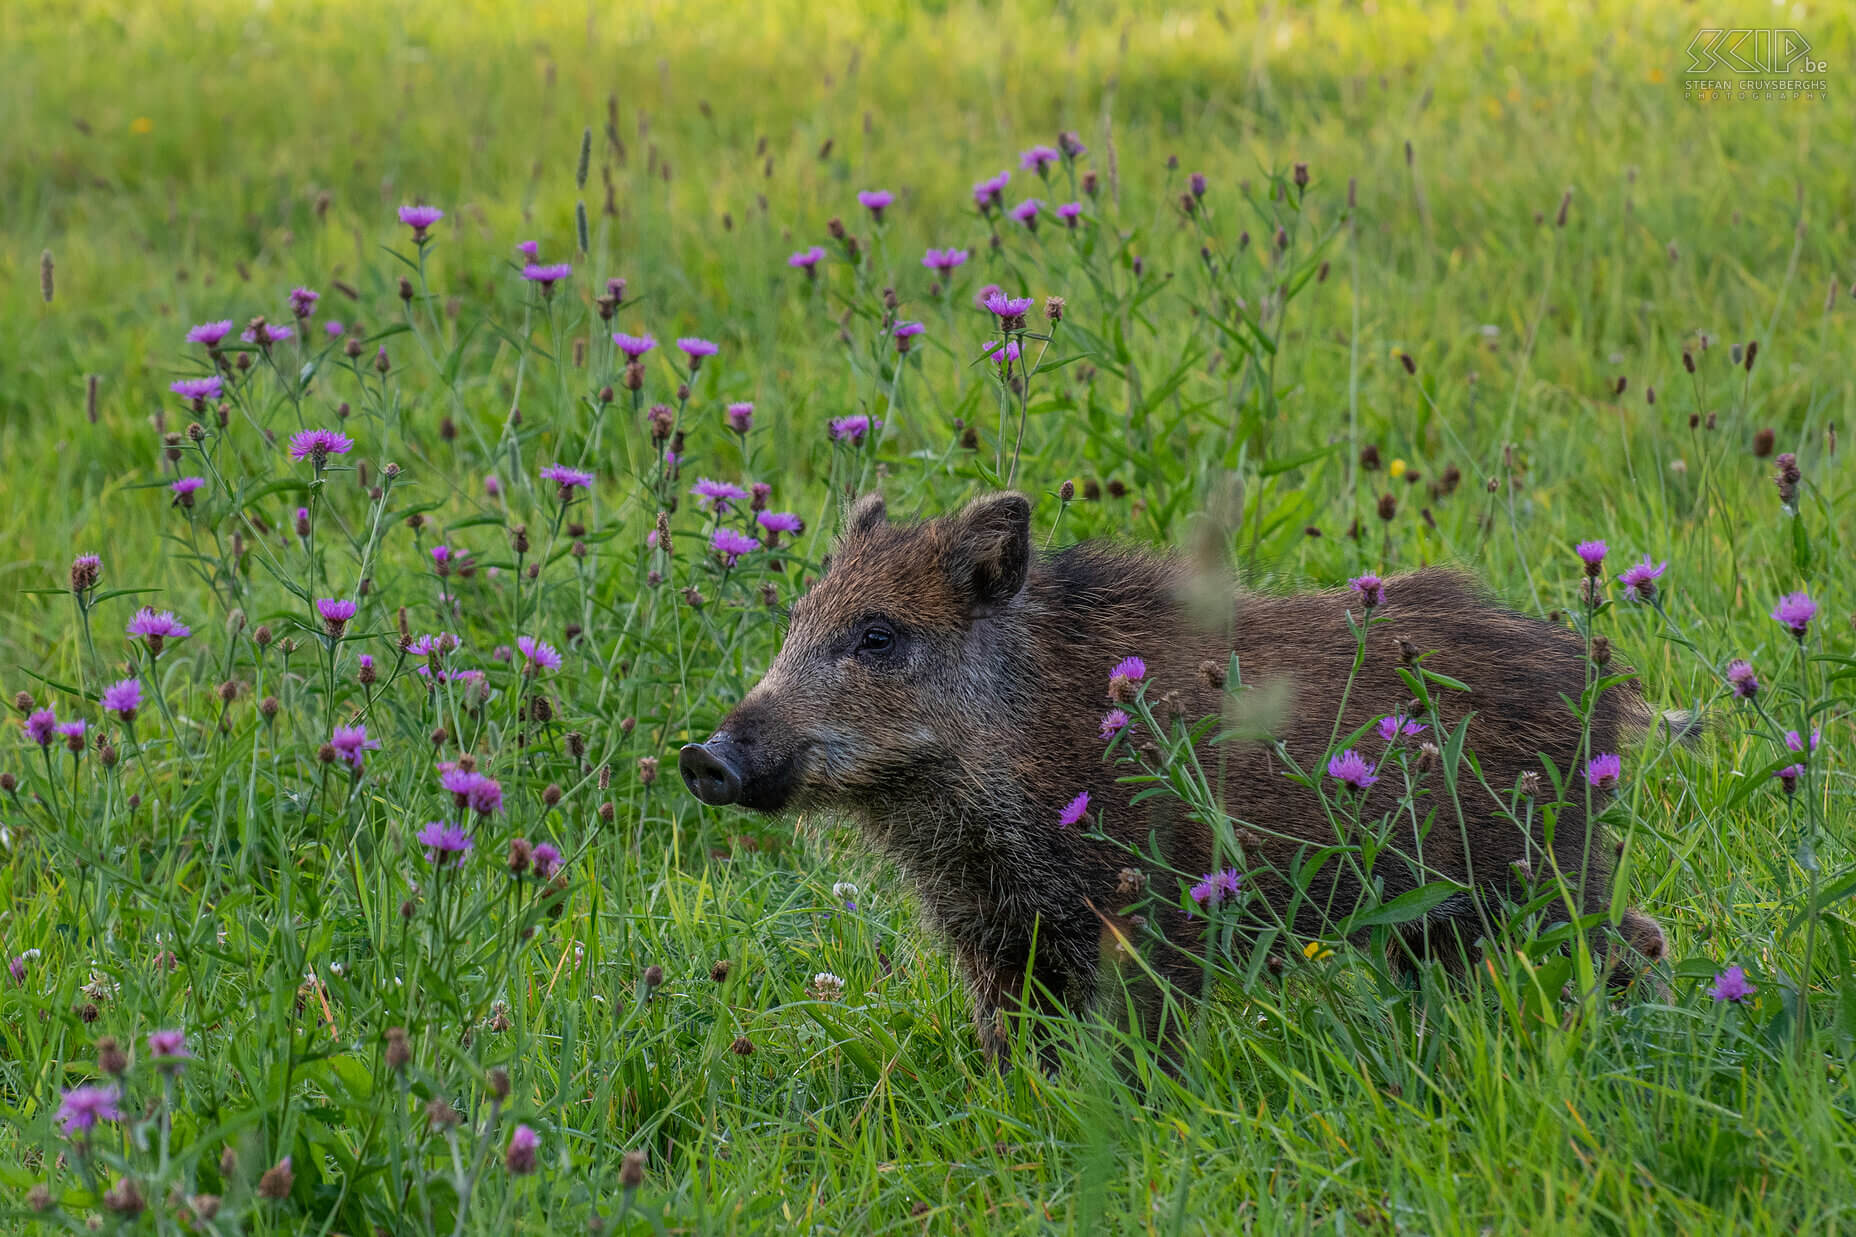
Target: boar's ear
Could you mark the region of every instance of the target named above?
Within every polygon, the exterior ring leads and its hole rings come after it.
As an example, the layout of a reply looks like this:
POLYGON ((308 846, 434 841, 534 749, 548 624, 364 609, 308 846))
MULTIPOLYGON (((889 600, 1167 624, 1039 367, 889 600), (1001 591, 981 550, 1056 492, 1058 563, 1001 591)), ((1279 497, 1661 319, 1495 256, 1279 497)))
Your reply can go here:
POLYGON ((1025 585, 1031 561, 1029 500, 1020 493, 1006 492, 975 500, 955 518, 949 564, 955 585, 966 593, 970 615, 977 618, 991 614, 1014 598, 1025 585))
POLYGON ((861 536, 886 523, 886 503, 881 493, 873 492, 863 496, 851 507, 844 525, 847 536, 861 536))

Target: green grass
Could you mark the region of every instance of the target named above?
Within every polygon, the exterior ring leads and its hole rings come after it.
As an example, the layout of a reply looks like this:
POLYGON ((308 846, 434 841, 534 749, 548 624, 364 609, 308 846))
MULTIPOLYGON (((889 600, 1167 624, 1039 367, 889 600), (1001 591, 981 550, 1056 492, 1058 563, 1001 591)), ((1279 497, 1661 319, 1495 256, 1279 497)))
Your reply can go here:
POLYGON ((168 1193, 224 1195, 218 1231, 574 1231, 597 1212, 620 1231, 1804 1231, 1848 1228, 1852 1117, 1851 519, 1852 29, 1836 12, 1789 17, 1830 65, 1828 103, 1685 100, 1684 51, 1703 18, 1691 5, 1598 5, 1576 18, 1470 6, 1318 5, 1297 13, 1111 6, 619 4, 54 4, 25 0, 0 10, 0 598, 4 685, 112 735, 119 764, 4 741, 0 941, 27 978, 0 982, 0 1174, 10 1226, 78 1227, 125 1171, 151 1203, 131 1228, 180 1231, 168 1193), (780 637, 759 586, 786 601, 828 547, 844 489, 882 487, 893 511, 937 511, 995 483, 1014 452, 970 297, 986 281, 1069 303, 1027 402, 1018 484, 1051 534, 1065 478, 1127 487, 1065 510, 1055 536, 1187 545, 1197 513, 1242 483, 1221 547, 1248 582, 1278 590, 1437 561, 1461 562, 1522 611, 1578 610, 1578 539, 1670 562, 1660 610, 1618 605, 1596 619, 1660 708, 1709 706, 1711 730, 1689 750, 1649 740, 1626 758, 1624 891, 1670 931, 1674 1000, 1616 1007, 1558 992, 1565 959, 1503 953, 1470 994, 1394 986, 1365 950, 1292 964, 1283 980, 1221 985, 1180 1079, 1123 1070, 1101 1034, 1057 1027, 1074 1050, 1056 1077, 986 1066, 948 960, 915 923, 906 889, 838 822, 701 811, 676 783, 673 754, 751 686, 780 637), (645 401, 674 400, 669 341, 693 333, 722 345, 694 385, 683 476, 765 481, 810 527, 779 574, 758 554, 726 576, 700 552, 709 525, 684 497, 671 562, 642 548, 661 504, 638 472, 653 448, 625 393, 596 417, 595 391, 619 377, 591 302, 608 275, 630 281, 615 327, 656 334, 645 401), (212 480, 191 513, 170 506, 160 432, 187 428, 168 382, 205 372, 191 323, 284 314, 296 283, 371 336, 355 370, 333 351, 295 401, 265 368, 178 468, 212 480), (1076 129, 1105 188, 1077 245, 1052 221, 992 252, 967 190, 1028 148, 1076 129), (412 833, 444 808, 429 764, 462 737, 508 795, 462 872, 434 878, 412 833), (415 632, 454 629, 498 695, 478 714, 409 681, 392 633, 402 605, 415 632), (100 1035, 133 1048, 125 1108, 80 1154, 53 1122, 61 1091, 93 1078, 100 1035), (343 402, 371 480, 402 466, 378 504, 346 469, 315 485, 280 440, 343 402), (521 681, 489 653, 521 630, 563 646, 549 720, 516 717, 521 681), (598 471, 577 558, 537 468, 559 459, 598 471), (784 263, 839 215, 873 253, 857 272, 835 258, 815 289, 784 263), (357 784, 316 761, 331 724, 362 711, 381 745, 357 784), (1311 277, 1243 346, 1202 243, 1254 312, 1281 270, 1311 277), (569 857, 563 892, 500 875, 510 837, 548 838, 569 857), (576 274, 545 309, 515 275, 513 244, 532 236, 576 274), (195 629, 150 665, 119 633, 150 600, 195 629), (1825 737, 1794 800, 1767 776, 1807 712, 1825 737), (308 625, 310 596, 349 596, 372 579, 348 641, 327 646, 308 625), (884 286, 929 329, 899 374, 880 335, 884 286), (99 686, 135 670, 152 694, 131 735, 97 710, 99 686), (419 199, 447 209, 420 279, 393 208, 419 199), (105 593, 90 612, 94 652, 63 581, 79 551, 103 556, 105 593), (165 1090, 141 1037, 178 1025, 198 1058, 165 1090), (1794 517, 1752 446, 1764 426, 1804 472, 1794 517), (975 250, 945 305, 917 260, 926 244, 975 250), (1727 701, 1720 672, 1736 656, 1760 668, 1769 718, 1727 701), (1796 588, 1824 607, 1802 648, 1766 614, 1796 588), (540 1172, 510 1178, 499 1160, 514 1121, 541 1133, 540 1172), (826 421, 859 412, 890 422, 874 447, 832 446, 826 421), (1757 999, 1718 1008, 1702 987, 1729 962, 1747 967, 1757 999), (426 551, 440 541, 474 552, 478 573, 439 582, 426 551), (878 240, 853 195, 881 185, 900 195, 878 240), (469 1118, 447 1141, 421 1115, 438 1095, 469 1118), (259 1173, 290 1154, 290 1197, 258 1198, 259 1173), (745 440, 720 426, 727 400, 757 403, 745 440), (1210 181, 1196 220, 1175 204, 1192 170, 1210 181), (816 971, 845 977, 841 1002, 807 996, 816 971), (383 1057, 395 1025, 414 1049, 403 1074, 383 1057), (625 1150, 646 1151, 644 1185, 621 1188, 625 1150), (1278 221, 1293 235, 1282 264, 1259 260, 1278 221), (314 494, 315 555, 290 531, 314 494), (589 253, 575 253, 576 197, 589 207, 589 253), (576 194, 575 157, 590 125, 591 176, 576 194), (260 623, 300 646, 258 651, 260 623))

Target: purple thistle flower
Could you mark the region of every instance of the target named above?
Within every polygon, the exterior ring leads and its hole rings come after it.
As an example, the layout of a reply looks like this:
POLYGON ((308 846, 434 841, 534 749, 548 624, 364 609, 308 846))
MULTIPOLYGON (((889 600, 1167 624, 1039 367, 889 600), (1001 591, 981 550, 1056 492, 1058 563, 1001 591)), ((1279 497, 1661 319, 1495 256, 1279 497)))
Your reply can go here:
POLYGON ((82 719, 56 724, 55 731, 65 738, 67 747, 74 753, 82 753, 88 723, 82 719))
POLYGON ((1112 668, 1110 676, 1111 682, 1118 678, 1128 682, 1135 682, 1144 679, 1146 674, 1146 667, 1143 659, 1137 656, 1127 656, 1120 661, 1112 668))
POLYGON ((1750 700, 1756 697, 1760 688, 1760 683, 1752 666, 1745 659, 1735 659, 1728 664, 1726 671, 1726 678, 1732 686, 1735 697, 1744 700, 1750 700))
POLYGON ((1227 868, 1207 875, 1189 889, 1189 896, 1198 908, 1214 908, 1229 900, 1236 898, 1241 891, 1242 875, 1236 868, 1227 868))
POLYGON ((1653 601, 1657 594, 1656 580, 1666 571, 1669 563, 1653 564, 1650 556, 1646 554, 1640 563, 1628 567, 1618 574, 1617 578, 1624 590, 1624 596, 1630 601, 1646 603, 1653 601))
POLYGON ((1054 213, 1070 228, 1075 228, 1082 213, 1082 206, 1080 202, 1072 202, 1059 205, 1054 213))
POLYGON ((699 368, 703 358, 717 354, 719 346, 711 341, 696 337, 680 337, 677 341, 677 346, 687 357, 690 371, 693 375, 699 368))
POLYGON ((71 586, 74 593, 80 594, 95 587, 100 577, 101 567, 101 557, 95 554, 81 554, 74 556, 70 573, 71 586))
POLYGON ((1016 341, 1008 340, 1003 343, 996 341, 988 341, 984 348, 987 358, 996 365, 1003 367, 1021 359, 1022 354, 1020 346, 1016 341))
POLYGON ((133 722, 142 704, 141 688, 138 679, 132 677, 119 681, 104 689, 101 695, 101 706, 104 711, 115 715, 125 724, 133 722))
POLYGON ((898 322, 892 329, 892 334, 900 341, 908 339, 925 333, 925 325, 917 321, 898 322))
POLYGON ((809 248, 795 252, 786 261, 789 267, 806 270, 809 275, 815 274, 815 267, 827 257, 826 251, 822 246, 814 245, 809 248))
POLYGON ((1202 198, 1207 190, 1207 180, 1202 172, 1194 172, 1189 175, 1188 182, 1190 192, 1194 198, 1202 198))
POLYGON ((1805 592, 1800 591, 1783 596, 1771 614, 1771 618, 1788 626, 1794 636, 1801 642, 1808 633, 1809 626, 1817 614, 1818 606, 1805 592))
POLYGON ((535 845, 531 859, 532 869, 539 880, 547 881, 561 868, 563 860, 560 851, 550 843, 543 842, 535 845))
POLYGON ((294 326, 265 323, 260 327, 247 327, 240 335, 241 340, 248 343, 255 343, 265 347, 291 339, 295 336, 294 326))
POLYGON ((57 728, 55 712, 50 709, 41 709, 32 712, 22 722, 23 729, 29 740, 43 748, 48 747, 57 728))
POLYGON ((983 307, 999 318, 1003 329, 1011 329, 1013 324, 1022 322, 1023 317, 1033 306, 1034 298, 1028 296, 1015 298, 1007 295, 1000 289, 994 288, 982 303, 983 307))
POLYGON ((320 293, 305 287, 296 287, 289 294, 289 301, 293 315, 299 319, 307 318, 313 315, 320 297, 320 293))
POLYGON ((711 549, 722 556, 724 566, 733 567, 741 556, 760 548, 760 542, 754 538, 731 528, 721 527, 714 531, 710 540, 711 549))
POLYGON ((1327 768, 1329 776, 1357 791, 1365 791, 1379 780, 1375 773, 1375 765, 1349 749, 1330 759, 1327 768))
POLYGON ((731 503, 745 502, 749 496, 747 491, 735 484, 700 477, 690 491, 704 508, 722 512, 728 511, 731 503))
POLYGON ((368 737, 365 724, 350 727, 339 726, 334 729, 330 743, 340 758, 346 762, 358 776, 363 770, 366 750, 379 750, 381 743, 368 737))
POLYGON ((461 826, 448 822, 433 821, 426 824, 416 835, 416 841, 423 846, 426 860, 440 867, 447 866, 462 867, 475 842, 461 826))
POLYGON ((1063 808, 1058 817, 1059 827, 1069 827, 1083 820, 1087 813, 1090 801, 1090 794, 1086 791, 1080 793, 1063 808))
POLYGON ((340 338, 345 332, 346 328, 339 320, 327 319, 324 325, 325 332, 331 339, 340 338))
POLYGON ((1104 742, 1110 742, 1126 728, 1130 720, 1130 715, 1120 708, 1112 708, 1103 715, 1099 727, 1099 738, 1104 742))
POLYGON ((786 512, 760 511, 756 517, 756 521, 763 529, 776 534, 782 533, 795 535, 803 532, 805 526, 802 518, 794 513, 786 512))
POLYGON ((353 449, 353 441, 341 432, 325 429, 301 430, 290 438, 289 454, 296 460, 310 459, 317 468, 321 467, 329 456, 346 454, 353 449))
POLYGON ((1046 175, 1049 166, 1059 160, 1061 156, 1057 149, 1048 145, 1038 144, 1020 154, 1021 167, 1042 176, 1046 175))
POLYGON ((830 437, 835 441, 848 442, 857 446, 874 427, 880 426, 880 422, 873 422, 871 418, 863 413, 832 419, 829 424, 830 437))
POLYGON ((1717 975, 1708 990, 1709 995, 1717 1002, 1745 1003, 1757 992, 1757 988, 1748 982, 1744 969, 1738 965, 1732 965, 1717 975))
POLYGON ((119 1092, 112 1086, 94 1086, 86 1085, 63 1093, 57 1118, 67 1136, 90 1131, 101 1121, 120 1122, 126 1118, 119 1105, 119 1092))
POLYGON ((178 622, 171 611, 156 612, 150 607, 142 607, 125 627, 126 635, 143 637, 151 654, 158 656, 166 640, 185 638, 191 634, 191 629, 178 622))
POLYGON ((886 190, 868 190, 857 193, 857 199, 860 204, 870 211, 875 221, 881 222, 884 210, 894 202, 894 194, 886 190))
POLYGON ((17 986, 23 986, 28 973, 27 964, 27 956, 23 954, 14 956, 9 960, 7 969, 10 976, 17 986))
POLYGON ((220 320, 194 325, 187 333, 186 338, 188 342, 200 343, 210 350, 215 349, 232 332, 234 324, 231 320, 220 320))
POLYGON ((571 265, 566 263, 544 264, 529 263, 525 265, 521 273, 523 279, 539 284, 544 296, 551 295, 555 284, 570 277, 573 269, 571 265))
POLYGON ((175 496, 173 504, 187 508, 193 507, 195 493, 205 486, 205 479, 198 477, 180 477, 170 484, 170 490, 175 496))
POLYGON ((1585 771, 1585 778, 1592 788, 1602 792, 1609 792, 1617 786, 1623 770, 1620 756, 1613 753, 1602 753, 1590 758, 1585 771))
POLYGON ((945 275, 967 262, 971 256, 969 250, 954 248, 940 249, 928 248, 922 260, 922 266, 939 271, 945 275))
MULTIPOLYGON (((1794 753, 1804 753, 1806 749, 1805 743, 1798 731, 1792 730, 1785 733, 1784 740, 1785 746, 1794 753)), ((1809 741, 1809 749, 1812 753, 1817 750, 1821 736, 1821 729, 1814 726, 1809 741)))
POLYGON ((423 634, 416 638, 408 645, 406 650, 409 655, 420 657, 441 657, 461 646, 461 641, 456 635, 446 632, 432 634, 423 634))
POLYGON ((1575 548, 1576 553, 1583 563, 1586 574, 1595 578, 1601 574, 1608 548, 1604 540, 1590 540, 1578 543, 1575 548))
POLYGON ((1030 230, 1035 231, 1037 218, 1042 207, 1042 201, 1034 198, 1025 200, 1011 209, 1009 213, 1011 218, 1020 223, 1030 230))
POLYGON ((1398 712, 1381 718, 1377 724, 1377 731, 1381 739, 1388 743, 1394 742, 1400 735, 1415 736, 1425 731, 1427 726, 1405 717, 1398 712))
POLYGON ((500 784, 480 772, 459 770, 454 767, 445 769, 441 774, 441 786, 454 795, 456 806, 463 808, 467 807, 484 815, 490 815, 503 807, 503 796, 500 784))
POLYGON ((1360 598, 1366 609, 1370 610, 1384 603, 1384 581, 1375 574, 1370 573, 1349 579, 1349 585, 1360 598))
POLYGON ((635 361, 656 347, 657 341, 649 334, 634 336, 623 333, 615 333, 612 338, 614 343, 630 360, 635 361))
POLYGON ((730 429, 740 435, 748 434, 752 426, 755 407, 752 402, 743 401, 726 404, 725 409, 725 419, 730 429))
POLYGON ((536 259, 539 254, 539 243, 535 240, 526 240, 516 244, 515 248, 529 259, 536 259))
POLYGON ((194 1055, 187 1046, 184 1031, 177 1029, 152 1031, 145 1037, 149 1056, 159 1062, 164 1073, 178 1073, 186 1061, 192 1059, 194 1055))
POLYGON ((355 602, 345 599, 319 599, 315 601, 315 608, 323 620, 328 634, 337 637, 341 635, 348 621, 354 617, 357 607, 355 602))
POLYGON ((215 375, 199 378, 177 380, 170 384, 170 391, 190 403, 196 410, 204 407, 205 401, 219 398, 224 390, 221 378, 215 375))
POLYGON ((425 243, 427 230, 444 217, 444 213, 441 209, 427 205, 401 206, 398 210, 398 218, 404 224, 412 228, 414 242, 425 243))
POLYGON ((559 486, 558 497, 562 503, 570 502, 574 496, 573 491, 577 488, 590 488, 595 479, 593 473, 556 464, 542 469, 539 474, 542 479, 553 481, 559 486))
POLYGON ((513 1132, 507 1147, 505 1157, 505 1168, 511 1175, 526 1175, 534 1172, 537 1165, 537 1153, 540 1140, 536 1132, 527 1124, 518 1124, 513 1132))
POLYGON ((975 202, 982 214, 986 214, 994 207, 1002 204, 1003 192, 1010 179, 1010 171, 1002 171, 995 176, 975 183, 972 190, 975 202))
POLYGON ((549 643, 524 635, 517 638, 516 645, 527 664, 527 672, 532 673, 538 668, 552 672, 560 669, 563 663, 560 653, 549 643))

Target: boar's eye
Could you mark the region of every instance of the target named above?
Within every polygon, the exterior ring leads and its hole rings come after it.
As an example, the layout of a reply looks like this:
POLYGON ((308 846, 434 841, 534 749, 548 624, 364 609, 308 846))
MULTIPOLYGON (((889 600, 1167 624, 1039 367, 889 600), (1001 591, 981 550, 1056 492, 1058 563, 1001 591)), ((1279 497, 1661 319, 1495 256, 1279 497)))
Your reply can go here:
POLYGON ((857 652, 864 655, 881 656, 891 651, 896 643, 896 636, 892 627, 885 622, 877 621, 867 625, 860 634, 857 646, 857 652))

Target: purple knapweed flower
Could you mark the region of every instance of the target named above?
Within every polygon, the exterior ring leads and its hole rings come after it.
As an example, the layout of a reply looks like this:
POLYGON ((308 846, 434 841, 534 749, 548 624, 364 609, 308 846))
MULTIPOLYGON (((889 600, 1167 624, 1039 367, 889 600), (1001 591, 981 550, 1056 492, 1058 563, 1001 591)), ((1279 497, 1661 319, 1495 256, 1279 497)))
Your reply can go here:
POLYGON ((539 255, 539 242, 535 240, 526 240, 516 244, 516 249, 530 259, 536 259, 539 255))
POLYGON ((526 1175, 534 1172, 537 1166, 537 1156, 540 1140, 536 1132, 527 1124, 518 1124, 512 1134, 505 1153, 505 1168, 511 1175, 526 1175))
POLYGON ((550 879, 560 870, 563 861, 561 852, 551 844, 544 842, 535 845, 531 859, 532 869, 537 878, 545 881, 550 879))
POLYGON ((427 230, 444 217, 444 213, 441 209, 427 205, 411 205, 398 207, 398 218, 404 224, 412 228, 413 241, 423 244, 427 239, 427 230))
POLYGON ((516 645, 527 664, 525 668, 527 673, 533 673, 538 669, 557 672, 563 664, 561 654, 549 643, 524 635, 517 638, 516 645))
POLYGON ((816 267, 828 256, 823 246, 813 245, 807 249, 794 252, 787 260, 787 266, 804 270, 809 277, 816 277, 816 267))
POLYGON ((195 502, 194 495, 207 484, 202 477, 179 477, 168 486, 174 495, 174 504, 186 508, 192 508, 195 502))
POLYGON ((65 739, 67 748, 75 754, 83 751, 88 722, 79 719, 68 722, 60 723, 55 726, 56 732, 65 739))
POLYGON ((788 512, 762 511, 756 515, 756 522, 764 529, 771 533, 795 535, 803 532, 805 526, 802 518, 795 513, 788 512))
POLYGON ((219 399, 223 390, 222 379, 215 375, 199 378, 177 380, 169 385, 171 392, 190 404, 196 411, 203 409, 207 400, 219 399))
POLYGON ((245 342, 258 344, 264 347, 294 338, 296 329, 292 326, 269 323, 260 325, 248 326, 240 335, 240 339, 245 342))
POLYGON ((30 741, 43 748, 48 747, 57 727, 55 712, 49 708, 32 711, 23 721, 22 725, 24 732, 30 741))
POLYGON ((1002 204, 1004 190, 1010 179, 1010 171, 1002 171, 995 176, 975 183, 972 190, 975 202, 982 214, 988 214, 992 208, 1002 204))
POLYGON ((884 211, 894 202, 894 194, 886 190, 868 190, 857 193, 857 199, 860 204, 870 211, 874 220, 881 223, 884 211))
POLYGON ((1143 659, 1138 656, 1126 656, 1112 668, 1110 675, 1111 683, 1118 679, 1131 683, 1145 679, 1146 667, 1143 659))
POLYGON ((125 627, 126 634, 132 637, 140 636, 144 639, 151 654, 158 655, 166 640, 185 638, 191 634, 191 629, 177 621, 171 611, 156 612, 150 607, 142 607, 125 627))
POLYGON ((947 274, 967 262, 971 256, 969 250, 954 248, 941 249, 928 248, 922 260, 922 266, 947 274))
POLYGON ((1112 708, 1102 716, 1099 726, 1099 738, 1104 742, 1110 742, 1126 728, 1130 720, 1129 714, 1121 708, 1112 708))
POLYGON ((832 419, 829 424, 830 437, 835 441, 848 442, 854 445, 860 444, 866 435, 875 427, 880 426, 880 421, 875 422, 866 414, 856 414, 849 416, 832 419))
POLYGON ((744 435, 748 433, 752 426, 755 407, 752 402, 743 401, 726 404, 725 409, 725 419, 730 429, 738 434, 744 435))
POLYGON ((998 341, 988 341, 984 347, 984 351, 988 359, 996 365, 1004 367, 1021 359, 1022 351, 1017 341, 1008 340, 1002 343, 998 341))
POLYGON ((1629 601, 1647 603, 1653 601, 1657 594, 1656 580, 1667 570, 1668 563, 1654 564, 1647 553, 1642 560, 1618 573, 1617 580, 1623 588, 1625 598, 1629 601))
MULTIPOLYGON (((17 986, 23 986, 28 973, 28 963, 26 954, 12 956, 7 965, 8 974, 17 986)), ((36 954, 36 950, 30 952, 36 954)))
POLYGON ((1330 759, 1326 770, 1330 777, 1358 791, 1365 791, 1379 780, 1375 773, 1376 766, 1349 749, 1330 759))
POLYGON ((1802 641, 1808 633, 1809 626, 1817 614, 1818 606, 1804 591, 1784 595, 1770 615, 1773 619, 1786 625, 1797 639, 1802 641))
POLYGON ((363 771, 366 750, 379 750, 381 743, 368 737, 365 725, 335 727, 330 742, 339 757, 358 775, 363 771))
MULTIPOLYGON (((1794 753, 1806 753, 1806 745, 1799 732, 1795 730, 1786 731, 1784 738, 1785 746, 1794 753)), ((1817 750, 1821 736, 1821 729, 1814 726, 1809 741, 1809 751, 1813 753, 1817 750)))
POLYGON ((483 815, 490 815, 503 807, 503 794, 499 783, 480 772, 463 770, 452 767, 441 771, 441 787, 453 794, 456 806, 460 808, 467 807, 483 815))
POLYGON ((313 315, 321 293, 304 287, 295 287, 290 293, 288 299, 293 315, 300 320, 313 315))
POLYGON ((1062 155, 1057 149, 1048 145, 1038 144, 1020 154, 1021 167, 1042 176, 1046 176, 1050 165, 1058 161, 1062 155))
POLYGON ((907 351, 906 343, 909 339, 924 333, 926 329, 924 324, 918 321, 905 321, 897 323, 890 332, 897 340, 902 350, 907 351))
POLYGON ((570 277, 573 269, 571 265, 566 263, 542 264, 530 263, 525 265, 521 273, 523 279, 539 284, 544 297, 551 296, 555 284, 570 277))
POLYGON ((1349 586, 1358 596, 1366 609, 1370 610, 1384 603, 1384 581, 1375 574, 1368 573, 1348 580, 1349 586))
POLYGON ((72 593, 81 595, 97 586, 101 571, 101 557, 95 554, 79 554, 73 557, 69 577, 72 593))
POLYGON ((1205 175, 1201 172, 1192 172, 1188 178, 1189 191, 1195 199, 1202 198, 1207 190, 1207 181, 1205 175))
POLYGON ((459 637, 452 633, 442 632, 433 634, 422 634, 414 639, 405 649, 409 655, 420 657, 442 657, 446 654, 457 649, 461 644, 459 637))
POLYGON ((290 438, 289 454, 296 460, 308 459, 319 469, 329 456, 346 454, 353 449, 353 440, 338 431, 323 429, 301 430, 290 438))
POLYGON ((625 333, 615 333, 612 338, 614 343, 631 361, 635 361, 656 347, 657 341, 650 335, 633 336, 625 333))
POLYGON ((339 338, 344 334, 346 329, 343 323, 337 320, 330 319, 325 321, 324 328, 326 334, 332 339, 339 338))
POLYGON ((1059 827, 1067 827, 1077 824, 1086 817, 1090 801, 1089 792, 1085 791, 1074 797, 1061 811, 1058 818, 1059 827))
POLYGON ((1011 297, 996 287, 982 302, 984 308, 993 313, 1000 321, 1003 329, 1011 329, 1014 324, 1022 325, 1023 317, 1034 305, 1034 297, 1011 297))
POLYGON ((680 337, 677 341, 677 345, 687 358, 690 371, 693 375, 700 367, 701 362, 704 357, 716 355, 720 347, 712 341, 696 337, 680 337))
POLYGON ((590 488, 595 479, 593 473, 556 464, 542 469, 539 474, 542 479, 555 482, 558 487, 558 498, 563 504, 573 500, 575 488, 590 488))
POLYGON ((1725 674, 1736 698, 1746 700, 1755 699, 1761 687, 1753 667, 1745 659, 1735 659, 1728 664, 1725 674))
POLYGON ((67 1136, 88 1132, 100 1122, 119 1122, 126 1119, 119 1105, 120 1094, 115 1087, 86 1085, 63 1093, 57 1118, 67 1136))
POLYGON ((152 1031, 145 1037, 149 1054, 159 1065, 164 1073, 178 1073, 187 1060, 192 1059, 194 1054, 188 1048, 184 1031, 177 1029, 152 1031))
POLYGON ((722 527, 715 530, 710 539, 710 548, 722 557, 724 566, 731 567, 735 565, 740 556, 760 548, 760 542, 754 538, 731 528, 722 527))
POLYGON ((133 722, 142 704, 142 695, 139 680, 133 677, 116 682, 102 691, 100 704, 103 710, 116 716, 125 724, 133 722))
POLYGON ((1613 753, 1602 753, 1590 758, 1585 771, 1585 778, 1591 787, 1602 792, 1609 792, 1617 786, 1622 772, 1621 756, 1613 753))
POLYGON ((704 508, 722 512, 727 511, 732 503, 745 502, 749 496, 748 491, 735 484, 700 477, 690 491, 704 508))
POLYGON ((1229 900, 1235 899, 1241 891, 1242 875, 1236 868, 1227 868, 1207 875, 1189 889, 1189 897, 1198 908, 1214 908, 1229 900))
POLYGON ((356 603, 350 599, 317 599, 314 604, 315 608, 325 624, 325 628, 330 636, 339 637, 343 632, 348 621, 353 618, 357 610, 356 603))
POLYGON ((210 350, 216 349, 232 332, 234 324, 231 320, 219 320, 196 325, 189 329, 186 336, 187 341, 202 344, 210 350))
POLYGON ((426 860, 440 867, 447 866, 462 867, 475 842, 461 826, 448 822, 433 821, 426 824, 416 835, 416 841, 423 846, 426 860))
POLYGON ((1428 727, 1399 713, 1395 713, 1381 718, 1377 724, 1377 731, 1381 739, 1388 743, 1395 741, 1400 735, 1415 736, 1425 731, 1428 727))
POLYGON ((1602 540, 1590 540, 1579 542, 1575 548, 1575 552, 1584 565, 1585 574, 1594 578, 1598 577, 1602 572, 1603 565, 1608 549, 1606 542, 1602 540))
POLYGON ((1074 229, 1082 214, 1082 206, 1080 202, 1071 202, 1059 205, 1055 212, 1058 218, 1064 222, 1067 227, 1074 229))
POLYGON ((1718 1003, 1745 1003, 1757 992, 1757 988, 1748 982, 1744 969, 1738 965, 1732 965, 1717 975, 1708 990, 1709 995, 1718 1003))
POLYGON ((1011 209, 1009 213, 1011 218, 1020 223, 1030 230, 1035 231, 1037 219, 1042 208, 1042 201, 1038 199, 1027 199, 1011 209))

